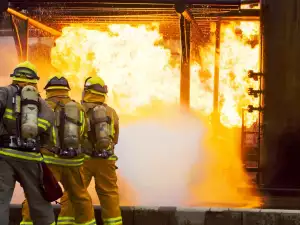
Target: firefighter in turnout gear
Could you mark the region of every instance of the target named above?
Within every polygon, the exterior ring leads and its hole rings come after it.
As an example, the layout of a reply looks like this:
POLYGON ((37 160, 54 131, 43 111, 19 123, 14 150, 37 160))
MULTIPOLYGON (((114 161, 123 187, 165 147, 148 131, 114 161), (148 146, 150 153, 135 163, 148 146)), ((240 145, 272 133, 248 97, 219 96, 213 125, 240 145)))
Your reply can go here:
MULTIPOLYGON (((83 99, 82 103, 88 116, 89 122, 89 130, 84 149, 88 157, 85 161, 83 166, 84 176, 84 181, 87 186, 90 184, 92 178, 94 177, 95 183, 95 187, 102 209, 102 219, 104 225, 122 225, 122 219, 119 204, 119 195, 117 183, 116 167, 115 163, 118 157, 114 154, 114 146, 118 143, 119 131, 119 119, 117 114, 114 109, 108 106, 105 102, 107 92, 107 88, 103 80, 99 77, 95 76, 96 77, 89 77, 85 82, 83 94, 83 99)), ((62 204, 60 216, 73 217, 72 206, 68 200, 68 196, 65 192, 64 195, 61 199, 61 204, 62 204)))
MULTIPOLYGON (((44 89, 46 90, 46 101, 51 107, 55 114, 55 125, 53 126, 52 135, 56 138, 55 147, 48 151, 43 152, 44 160, 53 173, 57 180, 63 185, 65 192, 68 192, 69 199, 74 209, 75 218, 58 217, 57 224, 69 224, 92 225, 96 224, 94 217, 94 210, 91 199, 86 186, 83 181, 82 165, 84 161, 84 155, 81 147, 83 139, 87 132, 87 123, 84 110, 80 104, 72 100, 69 96, 70 87, 68 81, 63 77, 58 75, 50 78, 44 89)), ((23 217, 22 225, 32 224, 31 221, 26 199, 23 203, 22 213, 23 217)))
POLYGON ((39 79, 35 66, 27 61, 19 64, 11 75, 12 81, 11 85, 4 87, 0 87, 0 111, 1 115, 0 130, 0 225, 9 225, 9 207, 16 181, 20 183, 23 188, 28 201, 33 223, 36 225, 55 225, 55 219, 51 203, 45 200, 44 196, 42 178, 42 164, 43 158, 41 154, 41 149, 53 146, 51 139, 51 125, 54 121, 54 113, 45 101, 40 98, 36 85, 39 79))

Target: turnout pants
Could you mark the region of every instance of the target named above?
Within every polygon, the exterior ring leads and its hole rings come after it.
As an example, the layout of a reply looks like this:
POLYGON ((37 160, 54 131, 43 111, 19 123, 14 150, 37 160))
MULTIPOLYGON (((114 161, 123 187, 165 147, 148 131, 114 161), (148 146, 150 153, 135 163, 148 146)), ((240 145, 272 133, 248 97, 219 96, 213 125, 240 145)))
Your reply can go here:
POLYGON ((28 205, 32 219, 32 224, 37 225, 55 225, 55 219, 53 209, 50 203, 46 201, 43 197, 41 185, 41 171, 39 166, 39 162, 16 159, 11 157, 4 157, 0 156, 0 225, 9 225, 9 207, 10 203, 13 193, 16 181, 20 182, 20 183, 24 190, 26 198, 28 199, 28 205))
MULTIPOLYGON (((94 218, 94 209, 92 203, 91 198, 87 190, 87 186, 85 184, 83 180, 82 171, 82 167, 74 166, 75 167, 67 166, 62 166, 58 165, 48 164, 48 166, 51 170, 56 179, 63 185, 65 192, 68 192, 69 200, 73 206, 75 215, 75 219, 72 224, 89 225, 96 225, 96 222, 94 218)), ((23 220, 20 225, 30 224, 31 219, 29 214, 28 205, 26 199, 23 203, 22 212, 23 220)), ((66 222, 62 224, 67 224, 66 222)))
MULTIPOLYGON (((117 183, 116 165, 114 160, 108 160, 96 158, 86 159, 83 165, 84 182, 87 187, 90 183, 93 176, 95 180, 95 188, 101 205, 102 211, 102 215, 103 225, 122 225, 122 221, 121 212, 119 205, 119 195, 117 183)), ((61 199, 61 210, 58 219, 58 224, 72 225, 71 221, 74 216, 73 206, 70 200, 70 193, 65 192, 63 197, 61 199), (67 221, 68 219, 71 223, 59 223, 61 221, 67 221)))

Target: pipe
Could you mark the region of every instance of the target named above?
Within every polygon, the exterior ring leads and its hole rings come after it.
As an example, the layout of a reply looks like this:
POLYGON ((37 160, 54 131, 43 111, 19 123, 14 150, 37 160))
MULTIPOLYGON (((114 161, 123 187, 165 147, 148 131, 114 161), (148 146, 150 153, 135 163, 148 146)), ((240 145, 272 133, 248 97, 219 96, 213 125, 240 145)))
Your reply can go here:
POLYGON ((55 36, 60 36, 61 34, 62 33, 58 31, 37 21, 18 12, 8 7, 7 12, 23 20, 28 20, 28 23, 35 27, 45 31, 55 36))

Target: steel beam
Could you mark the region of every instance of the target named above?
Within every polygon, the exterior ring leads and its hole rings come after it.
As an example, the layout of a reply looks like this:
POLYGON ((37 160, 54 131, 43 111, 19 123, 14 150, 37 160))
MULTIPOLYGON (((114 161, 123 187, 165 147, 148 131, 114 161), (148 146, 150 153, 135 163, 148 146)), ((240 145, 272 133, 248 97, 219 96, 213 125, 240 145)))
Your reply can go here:
POLYGON ((37 21, 26 16, 21 13, 18 12, 8 7, 7 12, 10 14, 15 16, 20 19, 25 20, 27 20, 29 24, 30 24, 35 27, 45 31, 53 35, 54 36, 60 36, 61 34, 62 33, 58 31, 37 21))
POLYGON ((180 87, 180 105, 184 108, 188 109, 190 106, 190 22, 186 20, 184 16, 182 14, 180 17, 180 30, 181 50, 181 66, 180 87))

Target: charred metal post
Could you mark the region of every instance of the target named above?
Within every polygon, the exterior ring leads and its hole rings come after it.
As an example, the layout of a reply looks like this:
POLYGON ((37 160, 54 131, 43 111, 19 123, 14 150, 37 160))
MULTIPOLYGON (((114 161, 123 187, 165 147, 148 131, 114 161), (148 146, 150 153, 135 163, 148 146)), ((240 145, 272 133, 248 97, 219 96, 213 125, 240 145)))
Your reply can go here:
POLYGON ((14 17, 16 16, 11 15, 12 31, 13 29, 14 37, 15 44, 17 48, 18 58, 19 56, 19 61, 26 61, 28 58, 28 49, 29 27, 28 20, 18 20, 14 17))
POLYGON ((215 55, 214 74, 214 81, 213 108, 213 124, 217 126, 217 124, 218 126, 220 121, 219 110, 219 83, 220 63, 220 38, 221 26, 221 22, 219 19, 216 23, 215 36, 216 41, 215 48, 215 55))
POLYGON ((180 105, 186 108, 190 108, 190 23, 183 14, 186 9, 184 4, 178 4, 176 8, 177 13, 181 14, 180 15, 180 28, 181 50, 181 70, 180 89, 180 105))
POLYGON ((264 148, 262 148, 263 162, 263 181, 266 187, 279 188, 300 188, 300 182, 298 172, 300 169, 299 156, 300 158, 300 105, 298 104, 300 96, 300 79, 299 75, 300 67, 299 61, 300 55, 300 44, 299 40, 300 32, 299 28, 300 18, 299 1, 264 0, 261 7, 262 11, 262 17, 264 41, 263 50, 264 53, 263 58, 264 88, 265 92, 264 99, 264 148))

